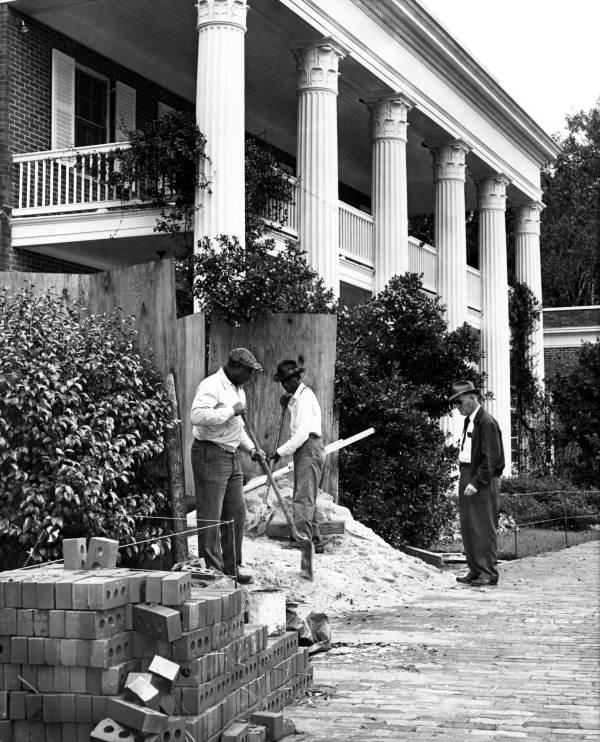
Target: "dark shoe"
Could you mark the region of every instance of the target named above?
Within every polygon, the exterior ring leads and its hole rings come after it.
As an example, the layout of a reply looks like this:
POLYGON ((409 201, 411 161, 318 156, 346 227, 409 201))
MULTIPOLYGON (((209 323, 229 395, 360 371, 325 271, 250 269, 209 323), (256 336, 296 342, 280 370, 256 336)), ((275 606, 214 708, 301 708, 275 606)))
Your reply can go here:
POLYGON ((253 576, 249 574, 240 573, 238 569, 237 576, 237 582, 240 584, 249 584, 253 582, 253 576))
POLYGON ((477 579, 478 575, 470 571, 467 574, 461 577, 456 577, 456 581, 462 584, 470 584, 473 580, 477 579))
POLYGON ((477 587, 494 586, 498 584, 498 578, 479 577, 470 581, 470 585, 477 587))
POLYGON ((324 554, 325 549, 324 548, 324 543, 322 542, 312 542, 314 543, 315 553, 318 554, 324 554))

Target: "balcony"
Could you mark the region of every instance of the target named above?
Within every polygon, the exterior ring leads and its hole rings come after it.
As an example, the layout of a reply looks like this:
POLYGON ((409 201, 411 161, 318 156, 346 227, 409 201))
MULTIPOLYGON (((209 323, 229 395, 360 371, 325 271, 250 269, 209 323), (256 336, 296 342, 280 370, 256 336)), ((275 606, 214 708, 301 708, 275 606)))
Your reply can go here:
MULTIPOLYGON (((131 184, 127 200, 123 202, 115 188, 107 184, 111 170, 119 165, 108 155, 117 148, 128 148, 127 141, 68 150, 20 154, 13 157, 17 185, 16 206, 13 210, 13 245, 33 249, 38 245, 58 245, 71 242, 91 242, 98 256, 86 254, 86 261, 94 267, 107 267, 101 253, 112 252, 114 265, 120 252, 122 264, 126 264, 125 252, 129 249, 146 250, 149 259, 154 259, 158 240, 169 239, 155 235, 156 210, 140 209, 142 202, 136 198, 139 188, 137 184, 131 184), (151 247, 140 248, 139 237, 153 236, 151 247)), ((339 247, 341 279, 370 291, 373 287, 374 251, 373 239, 374 221, 372 216, 340 201, 339 206, 339 247)), ((409 236, 408 247, 408 266, 410 271, 423 275, 423 286, 428 292, 437 293, 437 250, 431 246, 409 236)), ((289 176, 294 185, 294 202, 287 207, 287 217, 285 226, 271 225, 278 238, 298 240, 297 180, 289 176)), ((475 320, 481 311, 481 272, 467 266, 467 289, 469 313, 475 320)))

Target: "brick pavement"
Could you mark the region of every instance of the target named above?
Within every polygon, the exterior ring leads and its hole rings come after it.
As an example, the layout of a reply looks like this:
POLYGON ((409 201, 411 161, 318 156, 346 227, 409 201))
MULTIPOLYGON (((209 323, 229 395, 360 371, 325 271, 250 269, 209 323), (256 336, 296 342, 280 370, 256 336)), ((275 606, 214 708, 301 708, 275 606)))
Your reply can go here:
POLYGON ((501 565, 499 587, 479 589, 458 586, 425 595, 415 602, 368 614, 358 614, 334 623, 332 638, 336 647, 329 653, 314 657, 315 685, 313 696, 289 707, 285 715, 294 720, 302 735, 285 738, 297 742, 368 742, 403 741, 524 740, 544 742, 600 740, 600 542, 596 541, 561 551, 501 565))

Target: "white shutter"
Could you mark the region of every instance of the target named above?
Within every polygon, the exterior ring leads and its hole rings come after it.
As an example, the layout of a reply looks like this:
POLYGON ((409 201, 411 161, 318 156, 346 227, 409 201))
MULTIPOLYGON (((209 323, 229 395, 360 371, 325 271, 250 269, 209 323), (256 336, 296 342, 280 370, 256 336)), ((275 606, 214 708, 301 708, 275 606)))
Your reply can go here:
POLYGON ((127 131, 132 130, 136 128, 136 90, 128 85, 117 81, 115 95, 115 141, 124 141, 128 139, 127 131))
POLYGON ((158 118, 162 117, 168 113, 175 111, 175 108, 160 101, 158 103, 158 118))
POLYGON ((75 132, 75 59, 53 48, 52 53, 52 88, 51 111, 51 150, 72 148, 74 144, 75 132))

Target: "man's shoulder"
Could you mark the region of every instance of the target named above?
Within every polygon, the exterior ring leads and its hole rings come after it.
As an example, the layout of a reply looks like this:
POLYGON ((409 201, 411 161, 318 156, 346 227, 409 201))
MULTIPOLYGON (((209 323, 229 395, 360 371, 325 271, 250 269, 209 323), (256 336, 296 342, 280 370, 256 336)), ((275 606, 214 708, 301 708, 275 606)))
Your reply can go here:
POLYGON ((221 368, 215 372, 206 376, 199 382, 198 389, 211 389, 223 385, 223 373, 221 368))
POLYGON ((486 410, 481 406, 476 415, 474 422, 482 426, 491 425, 498 427, 498 423, 496 419, 486 410))

